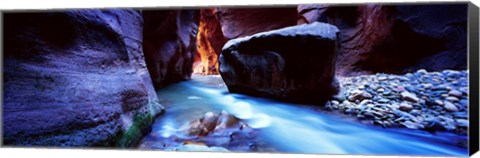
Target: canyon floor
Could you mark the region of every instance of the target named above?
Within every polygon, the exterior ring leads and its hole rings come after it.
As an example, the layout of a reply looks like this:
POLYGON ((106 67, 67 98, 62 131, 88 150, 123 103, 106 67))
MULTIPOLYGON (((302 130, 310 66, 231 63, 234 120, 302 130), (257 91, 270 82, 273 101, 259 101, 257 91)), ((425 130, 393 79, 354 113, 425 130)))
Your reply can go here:
POLYGON ((447 70, 439 72, 428 72, 419 69, 419 71, 402 75, 380 74, 338 78, 342 91, 323 106, 290 103, 238 94, 229 93, 220 76, 204 76, 194 75, 192 80, 173 84, 157 91, 161 104, 166 107, 167 111, 154 122, 152 130, 137 146, 141 149, 152 149, 184 151, 196 151, 275 152, 306 153, 404 155, 442 155, 463 156, 467 155, 468 101, 468 72, 447 70))

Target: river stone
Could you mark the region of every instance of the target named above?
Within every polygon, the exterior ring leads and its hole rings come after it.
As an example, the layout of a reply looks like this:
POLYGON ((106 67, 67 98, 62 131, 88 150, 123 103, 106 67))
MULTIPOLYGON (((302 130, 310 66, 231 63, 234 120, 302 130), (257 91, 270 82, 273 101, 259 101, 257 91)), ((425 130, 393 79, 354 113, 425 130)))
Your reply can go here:
POLYGON ((323 102, 330 98, 338 92, 338 84, 335 78, 335 64, 337 41, 336 42, 338 30, 335 26, 329 24, 314 22, 315 23, 293 26, 284 28, 260 33, 230 40, 224 46, 219 60, 220 68, 220 73, 230 92, 237 93, 242 93, 256 96, 269 97, 290 101, 299 102, 323 102))
POLYGON ((457 97, 458 98, 462 96, 462 92, 461 92, 457 90, 452 90, 447 93, 451 96, 457 97))
POLYGON ((438 105, 444 105, 443 101, 439 100, 435 100, 434 102, 438 105))
POLYGON ((196 151, 196 152, 200 151, 217 152, 228 152, 228 150, 222 147, 209 147, 204 145, 194 144, 185 144, 187 145, 183 145, 175 149, 177 151, 196 151))
POLYGON ((232 127, 237 124, 239 123, 239 119, 225 111, 224 109, 220 114, 220 115, 217 121, 217 124, 214 130, 216 131, 221 130, 232 127))
POLYGON ((458 108, 452 103, 448 101, 444 101, 444 107, 447 111, 452 112, 457 112, 458 110, 458 108))
POLYGON ((459 127, 468 127, 469 125, 469 121, 465 119, 457 119, 456 121, 456 125, 459 127))
POLYGON ((387 80, 387 77, 385 76, 379 76, 378 79, 379 81, 383 81, 387 80))
POLYGON ((458 98, 454 97, 447 97, 446 100, 453 102, 457 102, 460 100, 458 98))
POLYGON ((402 99, 407 101, 414 102, 418 102, 419 100, 419 98, 414 94, 407 91, 405 91, 401 93, 402 99))
POLYGON ((359 90, 356 90, 352 91, 348 98, 349 101, 354 101, 358 100, 371 99, 372 97, 373 96, 369 93, 365 91, 359 90))
POLYGON ((401 102, 399 109, 405 111, 409 111, 413 109, 413 106, 411 104, 404 102, 402 104, 401 102))

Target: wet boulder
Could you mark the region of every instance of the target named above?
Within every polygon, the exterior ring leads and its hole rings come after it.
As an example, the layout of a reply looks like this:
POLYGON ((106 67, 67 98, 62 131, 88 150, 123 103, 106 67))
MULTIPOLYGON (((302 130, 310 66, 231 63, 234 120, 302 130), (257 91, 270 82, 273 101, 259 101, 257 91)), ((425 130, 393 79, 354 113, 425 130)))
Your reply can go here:
POLYGON ((322 102, 326 99, 337 93, 338 89, 337 83, 334 75, 337 43, 337 34, 339 30, 335 26, 316 22, 314 23, 288 27, 281 29, 264 32, 228 41, 223 48, 220 57, 220 73, 230 92, 239 93, 243 93, 251 95, 276 98, 288 101, 301 102, 322 102))

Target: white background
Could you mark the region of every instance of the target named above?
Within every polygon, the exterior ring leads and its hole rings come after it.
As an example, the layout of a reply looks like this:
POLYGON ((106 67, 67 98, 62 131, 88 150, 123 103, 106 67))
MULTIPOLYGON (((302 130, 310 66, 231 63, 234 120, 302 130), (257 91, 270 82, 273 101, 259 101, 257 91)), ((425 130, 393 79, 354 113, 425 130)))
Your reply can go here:
MULTIPOLYGON (((220 5, 275 4, 287 4, 310 3, 355 3, 378 2, 437 2, 443 0, 220 0, 213 2, 181 0, 95 0, 1 0, 0 5, 0 10, 25 9, 37 9, 68 8, 90 8, 95 7, 99 8, 112 7, 133 7, 178 6, 203 6, 220 5)), ((108 150, 86 149, 44 149, 38 148, 34 149, 16 148, 2 148, 0 151, 0 157, 27 157, 31 158, 52 157, 59 157, 90 158, 94 157, 115 158, 120 158, 124 157, 133 158, 163 158, 176 157, 174 158, 189 157, 214 158, 229 157, 233 158, 238 157, 285 158, 289 157, 302 158, 325 158, 329 157, 338 158, 343 158, 356 157, 360 158, 379 157, 402 157, 400 156, 374 156, 330 155, 316 155, 294 154, 276 154, 254 153, 220 153, 198 152, 177 152, 155 151, 121 150, 108 150)), ((480 6, 480 0, 471 0, 478 6, 480 6)), ((478 152, 474 157, 480 158, 480 154, 478 152)))

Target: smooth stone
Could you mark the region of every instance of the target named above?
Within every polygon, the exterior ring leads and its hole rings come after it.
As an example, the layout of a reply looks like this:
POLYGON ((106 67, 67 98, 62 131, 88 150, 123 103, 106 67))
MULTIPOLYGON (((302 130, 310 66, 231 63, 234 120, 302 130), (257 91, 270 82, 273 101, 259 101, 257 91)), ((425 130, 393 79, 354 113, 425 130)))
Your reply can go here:
POLYGON ((338 105, 340 103, 338 101, 334 100, 333 100, 330 102, 334 105, 338 105))
POLYGON ((458 108, 452 103, 448 101, 445 101, 444 103, 444 107, 447 111, 452 112, 457 112, 458 110, 458 108))
POLYGON ((464 99, 463 99, 459 101, 460 104, 464 106, 468 106, 468 102, 469 104, 468 100, 464 99))
POLYGON ((387 77, 385 76, 379 76, 378 79, 379 81, 383 81, 387 80, 387 77))
POLYGON ((401 103, 399 109, 405 111, 409 111, 413 109, 413 106, 411 104, 405 103, 401 103))
POLYGON ((388 99, 383 98, 381 99, 380 99, 376 102, 383 103, 387 103, 391 101, 388 99))
POLYGON ((407 101, 414 102, 418 102, 419 100, 419 99, 416 95, 411 93, 407 91, 405 91, 401 93, 402 99, 407 101))
POLYGON ((453 102, 457 102, 460 100, 458 98, 454 97, 447 97, 446 100, 453 102))
MULTIPOLYGON (((411 114, 415 116, 420 116, 421 115, 421 111, 419 110, 411 110, 410 113, 411 114)), ((418 120, 418 117, 417 118, 418 120)))
POLYGON ((359 90, 355 90, 353 91, 352 91, 350 96, 348 98, 349 101, 353 101, 367 99, 371 99, 372 97, 373 96, 369 93, 364 91, 359 90))
POLYGON ((191 144, 187 144, 182 146, 181 146, 176 149, 176 151, 202 151, 219 152, 228 152, 228 150, 224 148, 220 147, 210 147, 203 145, 191 144))
POLYGON ((457 119, 456 121, 456 125, 460 127, 468 127, 469 125, 469 121, 464 119, 457 119))
POLYGON ((457 98, 462 96, 462 92, 461 92, 457 90, 452 90, 448 92, 448 95, 457 97, 457 98))
POLYGON ((468 117, 468 116, 467 112, 455 112, 454 114, 453 112, 453 116, 456 118, 458 118, 467 119, 468 117))
POLYGON ((443 101, 439 100, 435 100, 434 102, 438 105, 444 105, 443 101))
POLYGON ((423 125, 409 121, 406 121, 402 123, 401 124, 410 129, 423 129, 424 127, 423 125))

